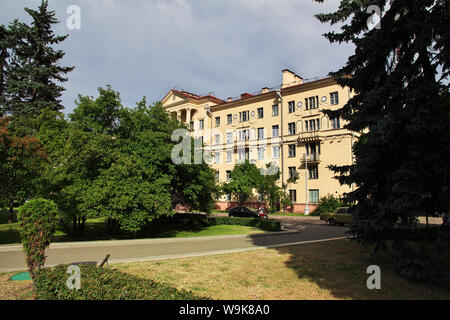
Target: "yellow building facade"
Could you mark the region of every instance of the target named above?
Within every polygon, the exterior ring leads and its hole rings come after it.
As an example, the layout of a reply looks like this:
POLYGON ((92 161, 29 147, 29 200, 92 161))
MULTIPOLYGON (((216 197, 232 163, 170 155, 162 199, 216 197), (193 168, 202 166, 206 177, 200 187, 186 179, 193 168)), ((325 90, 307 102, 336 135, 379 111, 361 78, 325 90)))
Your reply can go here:
MULTIPOLYGON (((354 160, 352 149, 356 134, 343 128, 345 123, 341 118, 330 119, 323 113, 324 109, 336 110, 342 107, 352 95, 350 89, 340 87, 333 78, 328 78, 306 82, 292 71, 286 69, 282 71, 283 77, 282 85, 274 89, 264 88, 257 94, 244 93, 239 98, 222 100, 211 95, 199 96, 185 91, 171 90, 161 102, 169 113, 190 126, 194 137, 203 139, 205 152, 211 155, 205 159, 216 172, 216 178, 219 183, 227 183, 234 166, 247 160, 256 164, 257 168, 265 168, 269 164, 280 169, 281 173, 280 182, 284 184, 293 204, 288 210, 297 213, 308 213, 312 211, 321 197, 331 194, 335 196, 351 191, 349 187, 340 185, 333 177, 334 173, 327 168, 330 165, 351 165, 354 160), (299 177, 294 184, 288 181, 293 174, 299 177)), ((217 209, 226 210, 235 206, 239 203, 256 206, 260 199, 256 192, 254 197, 249 199, 239 199, 226 195, 217 201, 217 209)))

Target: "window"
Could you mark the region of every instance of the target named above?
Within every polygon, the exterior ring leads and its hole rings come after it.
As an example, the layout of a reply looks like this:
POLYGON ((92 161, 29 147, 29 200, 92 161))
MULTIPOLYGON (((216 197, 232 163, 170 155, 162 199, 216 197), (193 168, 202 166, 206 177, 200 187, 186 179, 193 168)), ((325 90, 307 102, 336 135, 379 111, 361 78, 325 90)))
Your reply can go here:
POLYGON ((202 119, 203 120, 199 120, 199 129, 202 130, 204 129, 204 120, 202 119))
POLYGON ((226 201, 231 201, 231 194, 226 194, 226 201))
POLYGON ((227 163, 231 163, 232 161, 232 151, 227 151, 226 154, 226 161, 227 163))
POLYGON ((248 200, 248 196, 244 194, 240 194, 239 197, 239 202, 244 203, 242 202, 247 202, 248 200))
POLYGON ((331 119, 331 123, 332 129, 340 129, 340 118, 339 117, 331 119))
POLYGON ((258 115, 258 119, 263 119, 264 117, 264 109, 262 108, 258 108, 257 111, 258 115))
POLYGON ((274 125, 276 126, 272 126, 272 138, 280 137, 279 136, 279 125, 274 125))
POLYGON ((313 119, 315 120, 310 120, 305 122, 305 127, 306 131, 313 131, 320 130, 320 119, 313 119))
POLYGON ((321 148, 320 143, 309 143, 305 145, 307 146, 306 147, 307 155, 313 154, 311 155, 321 154, 321 148))
POLYGON ((309 190, 309 202, 314 203, 318 203, 319 201, 319 190, 309 190))
POLYGON ((278 146, 274 146, 276 147, 272 147, 272 158, 275 159, 279 158, 280 156, 280 147, 278 146))
POLYGON ((257 197, 258 201, 259 202, 264 202, 265 201, 264 196, 263 194, 258 194, 258 199, 257 197))
POLYGON ((220 144, 220 134, 216 134, 215 137, 215 144, 218 145, 220 144))
POLYGON ((238 158, 239 162, 249 161, 249 148, 244 148, 246 149, 239 149, 238 152, 238 158))
POLYGON ((230 132, 228 133, 227 134, 227 144, 229 144, 233 143, 233 134, 234 133, 230 132))
POLYGON ((295 111, 295 101, 292 101, 288 102, 288 113, 294 113, 295 111))
POLYGON ((215 155, 215 163, 217 164, 221 163, 220 162, 221 153, 220 152, 216 152, 215 155))
POLYGON ((277 105, 273 105, 272 108, 272 116, 278 116, 279 114, 279 108, 278 103, 277 105))
POLYGON ((215 181, 218 182, 220 177, 220 173, 221 172, 217 171, 215 173, 215 181))
POLYGON ((243 111, 245 112, 241 112, 239 113, 240 121, 240 122, 244 122, 249 121, 249 111, 243 111))
POLYGON ((231 172, 233 171, 228 170, 227 172, 226 170, 226 175, 227 181, 230 181, 231 179, 231 172))
POLYGON ((289 190, 289 197, 291 202, 297 202, 297 194, 296 190, 289 190))
POLYGON ((227 117, 227 124, 232 124, 232 114, 228 114, 227 117))
POLYGON ((296 133, 296 126, 294 121, 293 123, 289 123, 288 126, 288 131, 289 135, 295 135, 296 133))
POLYGON ((258 148, 258 160, 264 160, 265 154, 265 149, 263 148, 258 148))
POLYGON ((192 120, 189 125, 190 129, 190 130, 194 130, 194 123, 192 120))
POLYGON ((215 125, 216 127, 220 127, 220 117, 216 117, 215 120, 215 125))
POLYGON ((264 128, 258 128, 258 140, 264 139, 264 128))
POLYGON ((317 165, 313 166, 309 166, 308 168, 309 174, 309 179, 310 179, 314 180, 319 178, 318 167, 317 165))
POLYGON ((306 110, 310 109, 314 109, 318 108, 319 102, 319 97, 317 96, 313 97, 310 97, 305 99, 306 110))
POLYGON ((331 105, 338 105, 339 103, 339 96, 338 92, 332 92, 334 93, 330 93, 330 97, 331 105))
POLYGON ((290 167, 288 168, 289 172, 289 178, 291 179, 297 177, 298 177, 298 173, 297 172, 296 167, 290 167))
POLYGON ((292 158, 296 157, 296 145, 294 144, 292 144, 288 146, 289 148, 289 157, 292 158))
POLYGON ((245 141, 249 139, 249 129, 245 129, 247 130, 243 130, 239 131, 239 141, 245 141))

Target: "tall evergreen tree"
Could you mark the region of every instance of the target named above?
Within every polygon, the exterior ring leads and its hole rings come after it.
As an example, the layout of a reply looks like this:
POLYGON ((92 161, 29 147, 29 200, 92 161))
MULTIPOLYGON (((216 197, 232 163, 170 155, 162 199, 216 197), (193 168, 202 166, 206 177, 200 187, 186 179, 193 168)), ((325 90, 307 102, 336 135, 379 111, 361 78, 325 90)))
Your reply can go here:
POLYGON ((358 188, 347 195, 347 200, 354 204, 351 231, 362 244, 382 244, 386 234, 395 233, 399 221, 411 229, 417 215, 422 214, 426 202, 428 212, 449 209, 448 195, 449 171, 449 131, 447 123, 449 108, 442 103, 441 95, 448 91, 450 22, 449 0, 422 0, 418 1, 402 0, 364 0, 356 1, 342 0, 338 10, 333 13, 315 15, 321 22, 342 23, 341 32, 330 32, 324 35, 332 43, 351 42, 356 46, 355 53, 339 71, 330 73, 340 85, 350 87, 356 93, 341 110, 327 112, 330 117, 340 116, 349 122, 345 128, 362 134, 354 147, 356 162, 350 166, 331 166, 342 184, 356 184, 358 188), (368 20, 373 13, 368 8, 373 5, 378 6, 382 13, 380 27, 371 29, 368 20))
POLYGON ((63 109, 60 98, 65 89, 60 84, 68 80, 64 76, 75 68, 60 66, 60 60, 66 55, 62 50, 58 50, 54 47, 66 39, 68 35, 58 36, 53 33, 52 26, 60 22, 55 17, 55 11, 48 11, 48 1, 42 1, 37 11, 25 7, 26 12, 31 16, 33 20, 30 26, 15 20, 8 28, 12 40, 11 47, 12 53, 10 63, 7 68, 8 80, 5 86, 5 108, 7 113, 14 116, 26 115, 36 118, 44 108, 56 111, 63 109))
POLYGON ((8 30, 4 25, 0 25, 0 117, 3 116, 5 112, 4 107, 5 96, 4 95, 5 90, 6 74, 6 68, 8 64, 9 52, 10 47, 9 44, 9 34, 8 30))

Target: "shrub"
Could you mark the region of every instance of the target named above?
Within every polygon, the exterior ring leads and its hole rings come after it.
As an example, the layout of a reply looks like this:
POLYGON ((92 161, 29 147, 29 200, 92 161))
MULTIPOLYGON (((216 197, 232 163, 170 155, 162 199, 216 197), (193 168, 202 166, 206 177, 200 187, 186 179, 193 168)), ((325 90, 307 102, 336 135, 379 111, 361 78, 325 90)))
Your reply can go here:
POLYGON ((203 214, 176 214, 171 217, 165 217, 152 222, 153 226, 162 225, 175 225, 173 226, 181 225, 185 225, 196 228, 200 228, 215 225, 225 224, 226 225, 234 225, 251 226, 259 228, 263 230, 270 231, 281 231, 281 222, 276 220, 268 219, 262 220, 258 218, 248 218, 226 217, 209 217, 203 214))
POLYGON ((338 208, 344 206, 344 204, 340 199, 335 197, 332 195, 328 195, 319 199, 318 207, 316 209, 311 215, 312 216, 318 216, 322 213, 332 212, 338 208))
POLYGON ((141 278, 134 275, 122 273, 117 270, 108 268, 101 268, 93 266, 80 266, 81 274, 81 288, 78 290, 70 290, 66 285, 67 280, 71 276, 67 273, 68 265, 60 265, 53 268, 43 268, 36 272, 35 279, 35 287, 36 299, 41 300, 207 300, 208 298, 195 296, 192 292, 184 290, 179 290, 165 283, 156 282, 152 280, 141 278))
POLYGON ((44 264, 46 259, 45 252, 52 240, 58 221, 57 219, 58 209, 55 202, 39 198, 29 201, 19 208, 18 215, 18 219, 20 227, 20 236, 26 256, 26 262, 32 278, 34 277, 34 271, 41 268, 44 264))
POLYGON ((250 226, 257 227, 263 230, 268 231, 281 231, 281 222, 277 220, 269 219, 248 218, 226 217, 216 217, 214 218, 209 218, 210 223, 217 225, 223 224, 230 225, 235 225, 250 226))

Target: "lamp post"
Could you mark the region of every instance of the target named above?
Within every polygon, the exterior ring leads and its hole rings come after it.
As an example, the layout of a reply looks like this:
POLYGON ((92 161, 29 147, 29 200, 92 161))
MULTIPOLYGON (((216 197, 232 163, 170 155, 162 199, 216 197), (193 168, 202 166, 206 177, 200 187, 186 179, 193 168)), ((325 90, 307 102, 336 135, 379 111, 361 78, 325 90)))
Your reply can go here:
MULTIPOLYGON (((305 190, 306 202, 304 214, 307 215, 309 215, 309 203, 308 186, 308 156, 306 151, 305 153, 305 190)), ((307 149, 307 146, 306 147, 307 149)))

